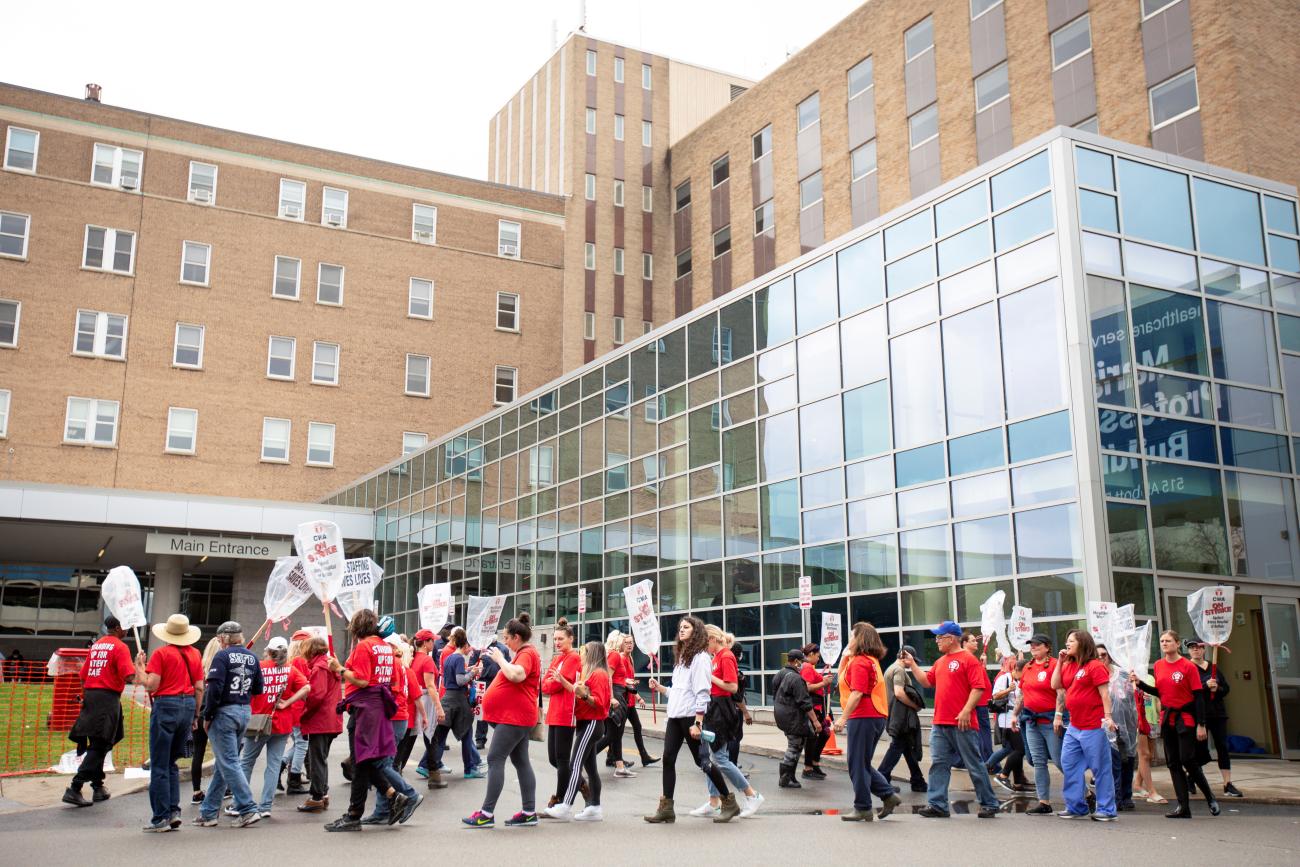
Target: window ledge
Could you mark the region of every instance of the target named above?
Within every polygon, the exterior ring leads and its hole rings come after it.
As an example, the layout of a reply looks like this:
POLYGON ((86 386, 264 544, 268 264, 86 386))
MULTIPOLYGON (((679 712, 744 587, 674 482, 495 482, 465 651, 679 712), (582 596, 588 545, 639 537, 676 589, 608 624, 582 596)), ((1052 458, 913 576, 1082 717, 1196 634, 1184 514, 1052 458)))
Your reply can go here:
POLYGON ((297 302, 301 301, 301 295, 289 296, 277 294, 274 290, 271 297, 274 299, 297 302))
POLYGON ((62 442, 63 445, 85 448, 116 449, 116 443, 109 443, 87 442, 64 439, 62 442))
POLYGON ((430 394, 426 393, 417 393, 408 391, 404 391, 404 395, 426 399, 430 399, 430 394))
POLYGON ((262 457, 260 459, 260 463, 284 465, 288 465, 289 461, 287 458, 283 459, 279 459, 262 457))
POLYGON ((296 378, 292 377, 275 376, 269 374, 265 377, 270 380, 289 382, 294 382, 296 378))
POLYGON ((340 387, 340 383, 336 381, 331 382, 312 379, 309 384, 316 386, 331 387, 336 388, 340 387))
POLYGON ((101 355, 91 353, 79 352, 74 350, 70 354, 75 357, 81 358, 102 360, 120 363, 127 362, 124 356, 120 357, 101 355))
POLYGON ((306 461, 305 466, 313 468, 324 469, 333 469, 334 465, 330 462, 329 464, 316 462, 306 461))
POLYGON ((4 253, 0 253, 0 259, 6 259, 18 261, 27 261, 28 257, 25 255, 17 255, 4 253))
POLYGON ((182 364, 173 362, 171 367, 175 369, 201 371, 204 369, 202 365, 196 365, 182 364))
POLYGON ((211 288, 209 282, 201 282, 189 281, 182 279, 177 282, 181 285, 205 288, 211 288))
POLYGON ((520 334, 521 332, 519 328, 505 328, 500 326, 496 326, 493 330, 500 332, 514 334, 520 334))
POLYGON ((82 265, 79 270, 95 273, 101 273, 127 277, 135 277, 134 270, 124 272, 106 268, 98 268, 82 265))
POLYGON ((168 448, 164 448, 164 454, 183 456, 196 456, 196 450, 180 450, 168 448))
POLYGON ((342 301, 337 302, 323 301, 318 298, 315 303, 319 306, 342 308, 344 305, 342 301))

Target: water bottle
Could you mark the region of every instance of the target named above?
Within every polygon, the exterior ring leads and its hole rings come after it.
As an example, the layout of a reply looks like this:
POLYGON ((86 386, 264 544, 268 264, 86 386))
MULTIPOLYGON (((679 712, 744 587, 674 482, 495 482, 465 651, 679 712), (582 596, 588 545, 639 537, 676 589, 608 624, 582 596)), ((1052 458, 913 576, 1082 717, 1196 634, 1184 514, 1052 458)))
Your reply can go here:
POLYGON ((701 738, 705 743, 712 744, 716 739, 716 734, 710 730, 701 729, 701 738))

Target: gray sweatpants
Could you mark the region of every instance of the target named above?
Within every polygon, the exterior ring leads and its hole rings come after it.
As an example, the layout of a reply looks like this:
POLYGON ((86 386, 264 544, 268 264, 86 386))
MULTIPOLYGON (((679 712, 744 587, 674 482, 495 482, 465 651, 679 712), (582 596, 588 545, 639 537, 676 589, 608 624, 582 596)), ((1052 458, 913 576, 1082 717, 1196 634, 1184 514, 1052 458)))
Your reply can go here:
POLYGON ((516 771, 520 785, 523 813, 535 813, 535 792, 536 780, 529 758, 529 737, 532 727, 497 723, 493 728, 487 756, 489 766, 485 798, 482 807, 483 812, 493 814, 505 782, 505 763, 508 756, 516 771))

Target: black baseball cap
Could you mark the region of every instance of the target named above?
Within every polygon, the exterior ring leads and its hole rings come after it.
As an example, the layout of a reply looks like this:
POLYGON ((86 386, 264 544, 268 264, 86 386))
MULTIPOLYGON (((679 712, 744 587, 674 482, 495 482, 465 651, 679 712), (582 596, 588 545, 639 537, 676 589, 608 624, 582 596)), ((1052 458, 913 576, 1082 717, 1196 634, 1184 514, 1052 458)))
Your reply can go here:
POLYGON ((1029 642, 1031 645, 1036 644, 1041 644, 1050 647, 1052 646, 1052 641, 1049 636, 1043 633, 1035 633, 1031 638, 1029 642))

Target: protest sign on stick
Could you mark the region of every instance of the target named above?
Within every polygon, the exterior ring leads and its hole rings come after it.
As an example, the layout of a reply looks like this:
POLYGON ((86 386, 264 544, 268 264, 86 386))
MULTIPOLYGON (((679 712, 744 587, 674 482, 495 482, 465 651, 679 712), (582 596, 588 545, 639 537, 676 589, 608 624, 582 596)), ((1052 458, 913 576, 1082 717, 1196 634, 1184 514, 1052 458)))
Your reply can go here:
POLYGON ((264 595, 264 606, 266 613, 266 619, 246 645, 251 648, 265 629, 268 633, 274 622, 285 621, 314 593, 303 568, 301 558, 294 556, 284 556, 277 559, 267 583, 264 595))
POLYGON ((1087 625, 1091 636, 1095 643, 1109 644, 1111 621, 1116 608, 1115 602, 1093 601, 1088 603, 1087 610, 1087 625))
POLYGON ((358 611, 366 609, 375 610, 375 593, 377 586, 383 577, 383 570, 370 557, 347 559, 343 579, 335 600, 343 614, 350 620, 358 611))
POLYGON ((466 634, 472 647, 480 650, 489 646, 495 638, 499 627, 499 621, 507 596, 501 595, 486 597, 472 596, 468 596, 466 634))
MULTIPOLYGON (((652 667, 658 669, 659 629, 658 621, 653 602, 653 581, 647 578, 623 590, 632 634, 636 647, 649 658, 652 667)), ((657 691, 652 690, 652 720, 657 721, 657 691)))
POLYGON ((1129 647, 1130 639, 1135 630, 1134 607, 1132 603, 1115 607, 1108 620, 1104 629, 1106 636, 1105 645, 1112 659, 1122 668, 1127 670, 1131 668, 1131 661, 1129 657, 1129 647))
POLYGON ((1226 643, 1231 633, 1233 623, 1235 587, 1217 585, 1197 590, 1188 597, 1188 612, 1194 630, 1201 641, 1212 646, 1213 650, 1212 662, 1213 668, 1213 676, 1217 677, 1217 659, 1219 647, 1226 643))
POLYGON ((330 605, 337 595, 343 580, 346 564, 340 527, 332 521, 310 521, 299 524, 294 538, 295 546, 302 561, 305 575, 314 592, 322 602, 331 654, 334 654, 330 605))
POLYGON ((820 648, 822 662, 828 667, 833 666, 838 659, 843 649, 843 639, 841 614, 832 612, 823 612, 822 616, 820 648))
POLYGON ((421 628, 436 633, 448 622, 451 606, 451 583, 434 583, 422 587, 417 594, 417 598, 421 628))
MULTIPOLYGON (((981 616, 981 633, 982 647, 987 648, 990 638, 996 638, 999 658, 1005 655, 1009 655, 1009 644, 1005 635, 1006 621, 1003 605, 1005 600, 1005 591, 997 590, 980 606, 981 616)), ((982 650, 981 658, 985 655, 982 650)))
POLYGON ((1125 643, 1129 670, 1136 674, 1139 679, 1144 679, 1149 665, 1150 653, 1150 640, 1152 624, 1149 620, 1128 636, 1125 643))
POLYGON ((143 607, 141 590, 138 578, 129 566, 120 565, 110 570, 100 589, 101 597, 113 616, 117 618, 124 629, 129 628, 133 630, 138 653, 142 651, 138 630, 139 626, 147 625, 143 607))
POLYGON ((1018 651, 1025 652, 1029 651, 1029 642, 1033 635, 1033 613, 1031 608, 1015 604, 1012 608, 1011 617, 1008 625, 1009 643, 1018 651))

